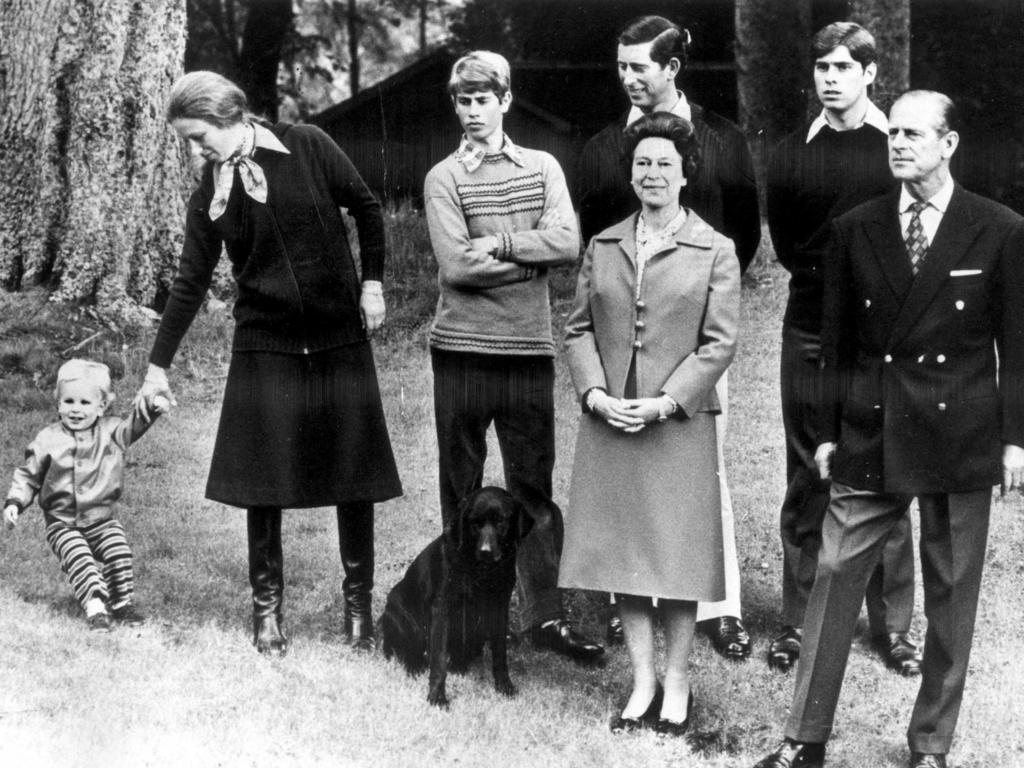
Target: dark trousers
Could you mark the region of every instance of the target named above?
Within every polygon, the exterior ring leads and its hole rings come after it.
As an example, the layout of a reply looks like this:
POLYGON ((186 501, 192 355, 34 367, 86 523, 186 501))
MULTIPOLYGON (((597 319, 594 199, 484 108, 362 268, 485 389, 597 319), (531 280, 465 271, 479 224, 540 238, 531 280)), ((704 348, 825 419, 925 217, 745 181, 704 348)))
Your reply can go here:
MULTIPOLYGON (((816 572, 822 536, 822 524, 829 501, 829 482, 820 479, 814 459, 816 447, 816 403, 820 402, 819 364, 820 340, 817 334, 786 326, 783 331, 780 378, 783 420, 786 438, 787 490, 780 513, 780 532, 783 549, 783 625, 803 627, 804 615, 816 572)), ((904 514, 893 528, 867 585, 865 595, 872 634, 882 636, 890 632, 908 632, 912 619, 914 595, 914 570, 912 526, 905 506, 904 514)))
POLYGON ((552 475, 555 458, 553 389, 554 367, 552 358, 537 356, 490 355, 431 351, 434 380, 434 402, 439 455, 439 480, 442 521, 445 526, 455 517, 460 500, 481 486, 487 453, 486 432, 493 422, 502 459, 507 490, 524 505, 534 524, 519 546, 517 558, 517 581, 522 627, 526 629, 564 615, 556 581, 563 539, 562 512, 552 500, 552 475))
MULTIPOLYGON (((991 491, 987 489, 968 493, 919 495, 921 531, 920 549, 928 626, 923 655, 921 684, 908 731, 908 741, 911 751, 946 754, 950 747, 962 698, 971 647, 987 537, 991 491)), ((911 497, 857 490, 834 482, 825 521, 818 570, 805 617, 803 646, 796 677, 793 703, 785 735, 797 741, 824 742, 829 737, 865 586, 890 533, 904 515, 911 497)))

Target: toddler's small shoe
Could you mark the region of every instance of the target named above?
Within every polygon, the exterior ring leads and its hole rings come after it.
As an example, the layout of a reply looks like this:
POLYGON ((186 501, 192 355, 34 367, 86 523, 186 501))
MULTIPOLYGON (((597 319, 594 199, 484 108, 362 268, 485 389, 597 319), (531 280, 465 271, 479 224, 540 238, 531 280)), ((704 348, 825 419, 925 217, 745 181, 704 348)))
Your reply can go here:
POLYGON ((131 603, 111 610, 112 619, 118 623, 130 627, 137 627, 145 624, 146 618, 131 603))
POLYGON ((104 612, 100 612, 87 617, 87 625, 90 630, 96 632, 111 632, 111 622, 110 615, 104 612))

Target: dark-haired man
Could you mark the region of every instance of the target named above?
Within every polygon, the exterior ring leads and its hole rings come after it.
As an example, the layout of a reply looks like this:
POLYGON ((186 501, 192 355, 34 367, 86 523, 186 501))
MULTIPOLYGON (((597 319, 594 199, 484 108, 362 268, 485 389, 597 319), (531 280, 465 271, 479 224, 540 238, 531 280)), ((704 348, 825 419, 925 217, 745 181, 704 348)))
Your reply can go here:
MULTIPOLYGON (((869 87, 876 77, 876 48, 873 36, 859 24, 838 21, 821 29, 812 40, 813 80, 822 111, 811 123, 783 139, 773 153, 767 176, 767 218, 777 258, 791 274, 787 307, 783 323, 780 382, 787 455, 787 492, 779 515, 783 552, 783 629, 768 647, 768 666, 781 671, 789 670, 799 657, 804 614, 816 571, 822 523, 829 499, 829 482, 819 476, 814 460, 816 444, 815 421, 820 344, 823 267, 832 220, 857 205, 896 187, 886 159, 887 118, 869 98, 869 87)), ((913 613, 914 589, 913 537, 909 516, 905 513, 891 534, 866 590, 869 622, 874 641, 889 666, 906 677, 920 674, 920 654, 909 633, 913 613)))
POLYGON ((931 91, 910 91, 899 98, 890 110, 888 133, 889 165, 901 188, 859 206, 834 220, 826 262, 822 328, 823 392, 816 463, 832 483, 816 576, 805 615, 804 647, 797 668, 794 697, 782 744, 754 768, 821 768, 866 583, 891 532, 904 515, 907 502, 917 496, 920 512, 920 545, 927 623, 920 687, 907 733, 911 768, 945 768, 964 690, 985 553, 993 484, 1016 488, 1024 478, 1024 316, 1019 301, 1024 292, 1024 218, 953 183, 948 164, 959 143, 954 106, 947 96, 931 91))
MULTIPOLYGON (((687 100, 675 81, 685 66, 690 38, 689 32, 661 16, 642 16, 627 23, 618 36, 617 63, 621 84, 633 107, 589 140, 582 151, 577 170, 576 194, 582 234, 585 242, 600 231, 620 221, 640 207, 632 188, 624 155, 623 129, 643 114, 666 110, 693 123, 701 155, 700 169, 683 189, 682 202, 715 228, 733 240, 741 268, 746 269, 757 249, 761 233, 757 190, 749 148, 742 132, 726 119, 687 100)), ((733 511, 721 453, 727 418, 727 379, 724 375, 717 388, 723 412, 718 416, 719 468, 726 574, 726 599, 716 604, 700 603, 697 618, 721 655, 734 660, 744 659, 750 654, 751 640, 741 621, 740 581, 733 526, 733 511)), ((609 641, 621 639, 615 618, 609 626, 609 641)))

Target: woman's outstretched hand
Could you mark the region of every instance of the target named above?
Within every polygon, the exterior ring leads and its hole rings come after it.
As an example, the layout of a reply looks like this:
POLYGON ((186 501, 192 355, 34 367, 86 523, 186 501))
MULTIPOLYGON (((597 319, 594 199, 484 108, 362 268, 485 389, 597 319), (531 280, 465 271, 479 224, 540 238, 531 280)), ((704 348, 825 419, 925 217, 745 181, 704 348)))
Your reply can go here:
POLYGON ((133 402, 133 407, 137 416, 148 423, 158 415, 169 412, 171 405, 176 407, 177 403, 170 389, 165 369, 150 364, 142 385, 133 402))

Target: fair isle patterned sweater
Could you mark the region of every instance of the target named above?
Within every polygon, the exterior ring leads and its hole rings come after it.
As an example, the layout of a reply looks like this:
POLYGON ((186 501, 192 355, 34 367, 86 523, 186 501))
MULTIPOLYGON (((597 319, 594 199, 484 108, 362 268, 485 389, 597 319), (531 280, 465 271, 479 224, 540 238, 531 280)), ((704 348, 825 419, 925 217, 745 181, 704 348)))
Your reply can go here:
POLYGON ((442 350, 468 353, 554 356, 547 274, 547 267, 574 263, 579 257, 580 243, 575 215, 562 170, 553 157, 544 152, 515 147, 507 138, 501 153, 474 157, 461 149, 433 167, 425 179, 424 199, 431 242, 438 265, 440 294, 430 336, 431 347, 442 350), (556 226, 538 229, 541 216, 550 209, 558 210, 560 220, 556 226), (488 253, 489 236, 498 237, 498 254, 488 253))

